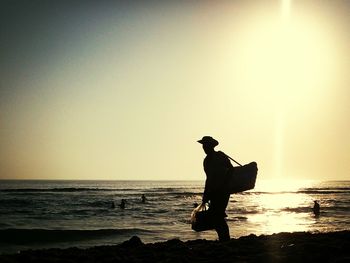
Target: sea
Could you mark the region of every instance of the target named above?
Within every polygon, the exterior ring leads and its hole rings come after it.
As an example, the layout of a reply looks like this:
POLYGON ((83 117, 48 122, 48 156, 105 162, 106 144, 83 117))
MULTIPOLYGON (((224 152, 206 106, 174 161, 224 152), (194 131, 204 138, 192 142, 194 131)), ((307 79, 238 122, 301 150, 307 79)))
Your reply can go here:
MULTIPOLYGON (((190 217, 195 205, 201 203, 204 181, 84 181, 0 180, 0 253, 17 253, 23 250, 32 249, 77 247, 86 248, 90 246, 119 244, 137 235, 144 243, 160 242, 172 239, 179 239, 183 241, 198 239, 217 240, 217 235, 215 231, 194 232, 191 228, 190 217), (119 205, 123 198, 126 202, 124 210, 119 205), (143 194, 146 198, 144 203, 141 198, 143 194)), ((298 231, 323 232, 350 230, 350 181, 310 181, 258 180, 256 186, 253 190, 231 195, 226 212, 231 237, 236 238, 249 235, 265 235, 282 232, 294 232, 298 231), (314 215, 312 208, 316 199, 321 207, 319 216, 314 215)))

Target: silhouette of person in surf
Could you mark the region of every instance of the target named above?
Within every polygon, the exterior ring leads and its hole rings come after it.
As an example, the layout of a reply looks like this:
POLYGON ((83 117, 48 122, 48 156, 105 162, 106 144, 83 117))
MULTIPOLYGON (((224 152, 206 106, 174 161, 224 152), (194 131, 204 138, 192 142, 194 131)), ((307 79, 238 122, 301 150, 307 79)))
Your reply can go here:
POLYGON ((142 194, 141 198, 141 202, 144 203, 146 202, 146 198, 145 194, 142 194))
POLYGON ((125 209, 126 202, 125 199, 122 199, 120 205, 118 206, 122 209, 125 209))
POLYGON ((210 216, 220 241, 225 241, 230 240, 229 228, 225 219, 227 216, 225 212, 229 200, 230 194, 227 189, 228 179, 229 181, 229 175, 228 171, 233 168, 231 163, 227 156, 223 152, 213 150, 219 144, 217 140, 209 136, 205 136, 200 140, 197 141, 202 144, 203 149, 206 154, 203 164, 206 177, 205 187, 202 200, 202 204, 209 203, 208 213, 210 216))
POLYGON ((115 204, 114 201, 112 201, 111 206, 112 210, 113 209, 115 208, 115 204))
POLYGON ((320 214, 320 205, 319 204, 316 200, 314 201, 313 212, 315 216, 319 216, 320 214))

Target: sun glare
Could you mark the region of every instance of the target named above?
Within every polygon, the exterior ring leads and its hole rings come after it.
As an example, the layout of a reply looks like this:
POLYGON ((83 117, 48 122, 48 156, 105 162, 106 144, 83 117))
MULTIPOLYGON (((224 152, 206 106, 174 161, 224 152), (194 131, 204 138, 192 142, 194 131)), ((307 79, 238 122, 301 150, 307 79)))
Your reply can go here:
POLYGON ((252 22, 243 30, 238 49, 242 51, 236 53, 235 61, 241 61, 238 69, 240 78, 237 83, 244 89, 250 90, 266 102, 266 107, 271 109, 275 119, 274 144, 274 153, 275 177, 284 176, 283 155, 287 138, 285 131, 291 116, 303 116, 304 112, 311 107, 316 108, 326 99, 329 92, 330 80, 333 76, 333 70, 334 58, 331 43, 321 26, 316 23, 317 19, 308 17, 304 14, 297 14, 291 11, 291 1, 281 1, 281 16, 276 16, 270 13, 252 17, 252 22))

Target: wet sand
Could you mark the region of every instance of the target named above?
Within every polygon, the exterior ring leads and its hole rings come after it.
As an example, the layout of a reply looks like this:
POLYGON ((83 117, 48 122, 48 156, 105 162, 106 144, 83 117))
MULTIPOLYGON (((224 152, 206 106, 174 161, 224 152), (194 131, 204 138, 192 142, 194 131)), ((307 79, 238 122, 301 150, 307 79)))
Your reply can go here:
POLYGON ((4 263, 11 262, 189 262, 193 263, 200 262, 339 262, 350 262, 350 231, 340 231, 342 232, 321 233, 313 234, 305 232, 289 233, 282 233, 270 235, 263 235, 259 236, 251 235, 223 242, 204 240, 196 240, 184 242, 176 239, 159 243, 143 244, 141 240, 137 237, 133 237, 129 240, 119 245, 107 246, 101 246, 85 249, 74 248, 64 249, 52 249, 24 251, 20 253, 11 255, 0 255, 0 262, 4 263))

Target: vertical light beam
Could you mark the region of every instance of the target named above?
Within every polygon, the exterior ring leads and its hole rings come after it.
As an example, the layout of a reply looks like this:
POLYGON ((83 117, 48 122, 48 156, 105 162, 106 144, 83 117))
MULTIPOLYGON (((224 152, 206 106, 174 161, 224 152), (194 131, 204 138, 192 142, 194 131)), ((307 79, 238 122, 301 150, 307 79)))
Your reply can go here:
POLYGON ((290 16, 291 8, 291 0, 281 0, 281 15, 283 20, 288 20, 290 16))
MULTIPOLYGON (((275 167, 275 178, 281 178, 283 171, 283 153, 284 131, 284 122, 286 117, 285 112, 283 108, 283 103, 277 103, 276 111, 275 124, 275 140, 274 144, 275 148, 274 151, 275 157, 274 155, 275 167)), ((291 13, 291 0, 281 0, 281 18, 282 22, 281 29, 283 34, 285 29, 287 28, 291 13)), ((281 86, 284 81, 282 79, 282 83, 279 83, 281 86)), ((283 47, 280 48, 284 50, 283 47)))

